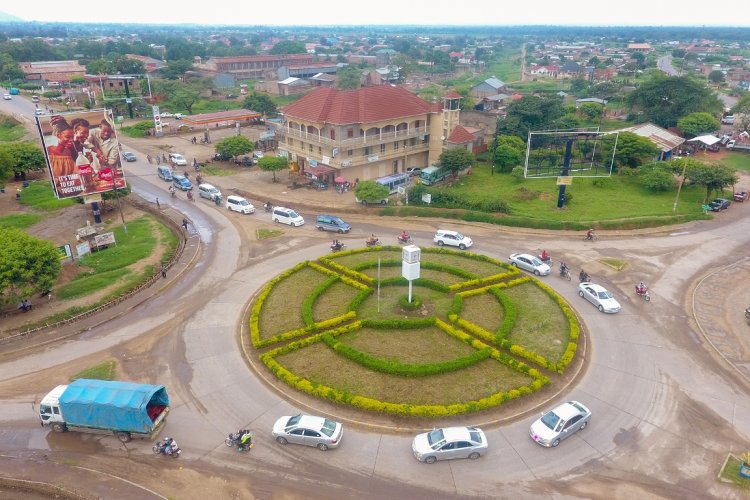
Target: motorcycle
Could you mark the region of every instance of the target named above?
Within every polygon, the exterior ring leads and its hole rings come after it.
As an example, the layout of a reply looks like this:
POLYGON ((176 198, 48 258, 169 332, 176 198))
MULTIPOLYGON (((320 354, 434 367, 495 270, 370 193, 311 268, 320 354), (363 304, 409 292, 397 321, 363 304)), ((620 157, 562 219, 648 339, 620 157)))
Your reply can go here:
POLYGON ((192 193, 192 190, 188 190, 187 193, 187 199, 191 201, 194 201, 194 197, 192 193))
POLYGON ((338 244, 331 244, 330 247, 332 252, 336 252, 341 250, 344 248, 345 244, 341 242, 336 243, 338 244))
POLYGON ((163 454, 172 458, 178 458, 182 450, 177 446, 173 446, 173 440, 166 439, 163 441, 158 441, 153 445, 152 450, 154 454, 158 455, 163 454))
POLYGON ((541 254, 538 257, 541 261, 551 267, 553 263, 553 261, 549 255, 545 258, 543 258, 541 254))
POLYGON ((571 281, 571 275, 569 269, 566 267, 561 267, 559 271, 560 276, 564 278, 567 278, 568 281, 571 281))
POLYGON ((366 245, 367 247, 376 246, 381 244, 378 238, 370 238, 366 240, 366 245))
POLYGON ((594 233, 587 233, 584 237, 584 241, 596 241, 598 238, 596 234, 594 233))
POLYGON ((636 293, 646 301, 650 301, 651 297, 650 298, 650 293, 647 286, 640 287, 639 285, 635 285, 635 289, 636 293))
POLYGON ((214 196, 214 198, 213 200, 217 206, 221 206, 222 204, 222 196, 214 196))
POLYGON ((750 319, 750 305, 746 308, 745 313, 745 317, 748 319, 750 319))
POLYGON ((579 281, 583 283, 584 282, 590 282, 591 280, 591 276, 583 271, 579 274, 579 281))
POLYGON ((236 433, 230 433, 225 440, 225 445, 228 447, 236 447, 238 451, 249 451, 253 446, 252 437, 249 442, 243 445, 241 441, 242 434, 238 432, 236 433))
POLYGON ((269 201, 264 205, 265 212, 270 213, 272 210, 272 206, 269 201))
POLYGON ((408 235, 404 238, 400 235, 397 237, 399 244, 412 244, 412 237, 408 235))

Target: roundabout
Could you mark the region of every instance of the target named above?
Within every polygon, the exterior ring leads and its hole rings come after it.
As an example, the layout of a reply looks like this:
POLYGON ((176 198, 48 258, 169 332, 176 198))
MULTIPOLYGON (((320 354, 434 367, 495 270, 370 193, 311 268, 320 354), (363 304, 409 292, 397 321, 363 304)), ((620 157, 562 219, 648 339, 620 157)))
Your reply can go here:
POLYGON ((484 255, 429 248, 422 250, 422 276, 413 282, 420 307, 411 307, 403 294, 407 282, 400 274, 400 247, 371 247, 324 256, 315 261, 305 261, 273 278, 262 290, 252 308, 249 329, 252 344, 259 359, 277 378, 301 392, 367 411, 417 417, 448 417, 496 408, 511 400, 525 399, 549 385, 553 391, 575 354, 581 326, 566 301, 542 282, 522 274, 514 267, 484 255))

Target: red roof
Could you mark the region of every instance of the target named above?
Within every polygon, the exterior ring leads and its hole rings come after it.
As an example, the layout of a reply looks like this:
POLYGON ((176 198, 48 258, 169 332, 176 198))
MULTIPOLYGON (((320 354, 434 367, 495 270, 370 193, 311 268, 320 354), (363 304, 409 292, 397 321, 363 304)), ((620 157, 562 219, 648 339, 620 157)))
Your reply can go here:
POLYGON ((457 125, 454 129, 446 141, 456 144, 460 144, 474 141, 475 137, 461 125, 457 125))
POLYGON ((463 97, 462 95, 457 93, 458 92, 451 91, 444 96, 444 98, 451 99, 459 99, 463 97))
POLYGON ((429 103, 404 88, 387 85, 380 85, 352 91, 342 91, 332 88, 318 88, 297 101, 283 108, 283 113, 289 117, 324 123, 339 124, 366 123, 412 116, 439 111, 441 105, 429 103))

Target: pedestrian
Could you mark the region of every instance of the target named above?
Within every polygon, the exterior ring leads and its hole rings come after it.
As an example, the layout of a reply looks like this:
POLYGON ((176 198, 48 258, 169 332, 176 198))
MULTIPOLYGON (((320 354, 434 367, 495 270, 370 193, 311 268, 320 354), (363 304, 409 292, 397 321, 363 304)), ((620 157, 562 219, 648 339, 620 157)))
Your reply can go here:
POLYGON ((182 223, 182 225, 187 232, 188 227, 188 223, 187 219, 183 218, 182 223))
POLYGON ((160 203, 158 198, 157 196, 156 201, 157 209, 160 210, 160 203))
POLYGON ((167 276, 167 274, 165 266, 162 263, 161 268, 161 274, 162 278, 166 278, 167 276))
POLYGON ((157 165, 160 165, 161 161, 161 159, 159 155, 156 155, 156 161, 157 165))

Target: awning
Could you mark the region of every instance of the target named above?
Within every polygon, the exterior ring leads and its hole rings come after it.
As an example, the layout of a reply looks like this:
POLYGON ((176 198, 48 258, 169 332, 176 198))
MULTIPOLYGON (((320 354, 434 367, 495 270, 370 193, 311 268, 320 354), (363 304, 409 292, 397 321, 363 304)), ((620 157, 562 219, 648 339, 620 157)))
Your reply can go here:
POLYGON ((325 176, 327 174, 335 173, 336 169, 328 166, 322 165, 315 166, 305 166, 305 172, 315 175, 317 177, 325 176))
POLYGON ((689 140, 688 142, 701 142, 709 146, 710 146, 718 142, 720 142, 720 138, 717 137, 712 135, 702 135, 689 140))

